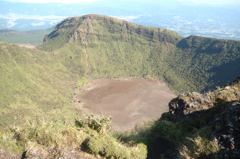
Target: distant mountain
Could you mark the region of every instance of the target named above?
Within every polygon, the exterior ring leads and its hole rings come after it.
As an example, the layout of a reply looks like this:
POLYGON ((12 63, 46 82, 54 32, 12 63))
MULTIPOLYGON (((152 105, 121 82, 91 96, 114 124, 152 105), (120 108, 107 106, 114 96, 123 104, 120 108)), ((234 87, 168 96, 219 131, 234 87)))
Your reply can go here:
MULTIPOLYGON (((88 54, 89 70, 87 75, 91 78, 111 77, 132 76, 147 78, 153 78, 163 80, 169 84, 169 86, 177 92, 190 91, 206 91, 234 80, 239 75, 240 62, 240 41, 224 40, 195 36, 184 38, 178 34, 169 30, 142 26, 121 20, 105 16, 95 15, 87 15, 81 17, 69 18, 58 24, 54 31, 49 34, 44 38, 44 43, 38 48, 45 51, 52 51, 71 50, 72 47, 88 54)), ((75 56, 79 58, 76 52, 68 51, 69 56, 73 57, 76 61, 75 56)))
POLYGON ((65 20, 57 25, 54 31, 47 35, 44 39, 44 43, 38 47, 40 49, 44 51, 65 52, 67 51, 67 56, 72 57, 72 64, 77 63, 84 56, 79 54, 87 54, 89 67, 86 75, 91 79, 107 77, 111 78, 116 77, 127 77, 134 76, 132 77, 152 78, 164 80, 166 76, 171 76, 167 79, 174 78, 177 82, 171 86, 175 87, 184 80, 176 76, 175 69, 168 70, 167 58, 168 60, 174 52, 176 44, 183 38, 178 34, 169 30, 151 27, 140 26, 133 23, 105 16, 95 15, 86 15, 86 16, 71 18, 65 20), (74 49, 73 48, 79 52, 70 51, 74 49))
MULTIPOLYGON (((240 41, 217 39, 192 35, 186 38, 175 32, 165 29, 143 26, 115 18, 99 15, 90 14, 85 16, 68 18, 57 25, 54 30, 46 35, 42 44, 35 48, 28 48, 0 41, 0 154, 6 158, 32 158, 36 157, 53 158, 59 156, 69 158, 92 158, 96 157, 115 158, 147 158, 163 156, 167 158, 176 158, 180 156, 184 158, 239 158, 239 147, 240 91, 240 41), (133 131, 119 132, 110 131, 111 117, 88 115, 83 115, 83 110, 81 106, 82 101, 76 100, 77 92, 81 92, 82 86, 89 86, 91 80, 101 78, 117 78, 120 77, 132 77, 152 79, 156 79, 164 82, 177 93, 183 93, 169 103, 169 112, 164 113, 159 120, 148 122, 142 125, 137 125, 133 131), (204 92, 227 83, 231 85, 204 94, 200 94, 192 91, 199 91, 204 92), (76 103, 81 104, 75 108, 76 103)), ((1 35, 23 38, 27 35, 41 35, 43 31, 22 32, 11 30, 1 30, 1 35)), ((134 109, 138 110, 138 107, 131 108, 127 106, 127 110, 134 109)), ((140 113, 133 113, 133 118, 140 113)), ((128 120, 124 119, 123 124, 128 120)), ((140 106, 147 109, 144 105, 140 106)))
MULTIPOLYGON (((184 38, 175 32, 168 30, 159 28, 142 26, 122 20, 106 16, 96 15, 86 15, 81 17, 75 17, 66 19, 57 25, 53 31, 46 35, 42 44, 35 49, 31 49, 4 42, 0 42, 0 90, 0 106, 1 110, 0 123, 0 127, 13 124, 23 124, 25 120, 44 117, 50 120, 56 119, 60 120, 63 116, 70 119, 75 118, 81 112, 71 107, 71 103, 75 88, 93 79, 102 78, 135 77, 141 78, 156 79, 163 81, 173 90, 178 93, 193 91, 199 91, 203 92, 230 82, 239 75, 240 61, 240 41, 224 40, 195 36, 184 38)), ((4 30, 3 32, 9 35, 12 31, 4 30)))
POLYGON ((239 3, 236 2, 236 5, 219 5, 222 3, 211 5, 198 4, 194 1, 188 1, 168 0, 168 2, 161 0, 158 1, 152 0, 145 1, 141 0, 134 0, 128 1, 124 0, 118 1, 105 0, 97 1, 68 4, 56 3, 32 3, 8 2, 0 0, 0 6, 2 6, 0 12, 0 29, 11 29, 24 31, 29 30, 33 30, 46 29, 57 24, 66 18, 69 17, 81 16, 87 14, 98 14, 105 15, 133 22, 134 23, 140 25, 156 27, 167 29, 178 32, 181 36, 186 37, 192 35, 196 35, 217 38, 240 40, 240 33, 239 29, 240 23, 240 16, 239 3))

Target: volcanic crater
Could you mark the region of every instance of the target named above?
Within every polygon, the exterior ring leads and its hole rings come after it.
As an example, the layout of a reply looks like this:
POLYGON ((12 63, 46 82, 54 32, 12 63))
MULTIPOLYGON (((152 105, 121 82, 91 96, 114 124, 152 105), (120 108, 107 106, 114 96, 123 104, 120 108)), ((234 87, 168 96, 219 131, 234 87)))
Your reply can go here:
POLYGON ((130 78, 125 78, 121 79, 96 79, 91 81, 91 85, 86 88, 82 89, 77 95, 78 100, 82 102, 77 104, 84 110, 89 113, 89 111, 95 114, 103 113, 105 115, 112 115, 112 124, 114 128, 122 130, 130 129, 135 127, 135 125, 139 124, 145 121, 151 120, 155 120, 160 118, 161 114, 168 111, 168 105, 169 101, 177 96, 170 90, 166 84, 157 80, 144 79, 130 78))

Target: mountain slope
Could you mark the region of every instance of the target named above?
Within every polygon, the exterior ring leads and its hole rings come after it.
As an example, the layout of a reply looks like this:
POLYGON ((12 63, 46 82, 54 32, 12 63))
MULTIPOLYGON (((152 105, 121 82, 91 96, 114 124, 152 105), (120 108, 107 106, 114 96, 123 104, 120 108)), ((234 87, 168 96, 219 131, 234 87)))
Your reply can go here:
POLYGON ((183 39, 179 34, 168 30, 157 28, 140 26, 135 24, 106 16, 94 15, 85 15, 87 16, 69 18, 58 24, 54 31, 45 36, 44 43, 37 48, 45 51, 62 52, 63 57, 62 47, 67 51, 70 56, 75 57, 70 53, 72 48, 76 48, 81 52, 85 52, 87 57, 87 72, 85 69, 86 76, 90 79, 106 77, 127 77, 132 76, 144 78, 152 78, 161 80, 166 82, 171 88, 177 92, 192 91, 206 91, 215 87, 229 82, 237 77, 240 66, 238 62, 240 57, 239 49, 240 45, 240 41, 214 39, 204 37, 192 36, 183 39), (227 69, 230 65, 232 69, 227 69))
MULTIPOLYGON (((137 132, 122 134, 114 134, 107 130, 111 119, 105 116, 99 117, 87 115, 81 119, 75 119, 75 126, 66 124, 65 118, 73 119, 82 113, 78 110, 73 108, 71 103, 75 88, 92 79, 107 77, 131 77, 152 78, 164 81, 177 92, 201 90, 202 91, 222 83, 226 84, 234 77, 239 75, 240 42, 193 36, 184 39, 175 32, 162 29, 139 26, 131 23, 108 17, 95 15, 87 15, 82 17, 67 19, 58 25, 55 30, 46 36, 43 44, 36 49, 30 49, 16 45, 0 42, 0 115, 0 128, 14 124, 21 125, 26 119, 29 127, 17 127, 0 131, 0 148, 10 152, 21 153, 20 156, 27 157, 35 156, 35 152, 42 152, 47 156, 55 157, 63 154, 67 151, 76 152, 83 149, 95 155, 102 155, 106 157, 127 158, 137 158, 148 155, 145 144, 149 147, 153 138, 157 139, 162 136, 169 140, 173 147, 177 148, 185 144, 182 156, 190 154, 193 158, 218 155, 219 150, 209 138, 212 133, 212 128, 220 129, 217 125, 209 127, 215 122, 212 118, 219 117, 225 104, 239 99, 239 79, 234 85, 223 88, 213 92, 215 98, 209 98, 216 108, 210 110, 210 114, 194 120, 188 119, 184 122, 172 122, 169 113, 163 114, 161 120, 154 122, 143 129, 136 127, 137 132), (45 120, 56 120, 56 122, 45 122, 45 120), (61 119, 65 122, 62 125, 61 119), (192 142, 186 141, 190 139, 192 142)), ((199 103, 205 103, 204 99, 197 98, 199 103)), ((184 99, 191 101, 189 97, 184 99)), ((235 117, 230 115, 236 121, 235 117)))
POLYGON ((48 28, 50 29, 42 30, 38 30, 22 31, 12 30, 4 29, 0 29, 0 41, 5 41, 9 43, 13 43, 24 44, 28 43, 29 44, 35 44, 33 45, 41 44, 43 40, 43 37, 47 34, 53 30, 53 28, 48 28))
POLYGON ((70 98, 69 98, 73 91, 76 81, 81 73, 77 74, 69 69, 51 54, 34 49, 31 49, 19 46, 15 44, 9 44, 1 41, 0 46, 0 66, 1 70, 0 75, 0 109, 1 107, 0 116, 0 127, 16 124, 24 123, 25 120, 31 120, 35 118, 48 119, 62 119, 64 116, 69 117, 79 112, 75 111, 73 114, 73 109, 69 108, 70 98))
MULTIPOLYGON (((54 31, 46 36, 43 44, 38 47, 41 51, 34 49, 29 49, 1 42, 1 52, 0 56, 1 66, 0 101, 2 114, 1 119, 1 126, 16 123, 22 123, 25 119, 34 117, 34 111, 39 112, 38 116, 42 116, 46 113, 46 118, 54 116, 54 112, 63 113, 62 109, 74 114, 70 105, 72 95, 75 88, 90 80, 98 78, 136 77, 145 78, 158 79, 168 84, 175 92, 194 91, 206 91, 216 86, 225 84, 236 78, 239 74, 240 62, 240 41, 223 40, 194 36, 189 37, 184 39, 176 33, 171 31, 158 28, 140 26, 132 23, 109 17, 97 15, 87 15, 82 17, 69 18, 58 24, 54 31)), ((61 115, 55 115, 57 118, 61 115)))
MULTIPOLYGON (((179 34, 168 30, 157 28, 140 26, 132 23, 109 17, 97 15, 88 15, 81 17, 77 17, 66 19, 57 26, 54 31, 46 36, 42 45, 37 48, 46 51, 52 51, 59 54, 59 53, 63 55, 62 49, 69 50, 68 53, 71 54, 71 48, 78 48, 79 52, 84 51, 88 57, 87 61, 88 63, 88 68, 87 75, 89 79, 108 77, 128 77, 133 76, 135 77, 161 79, 161 80, 168 79, 173 80, 174 78, 175 83, 171 85, 173 88, 177 88, 180 84, 178 83, 184 83, 184 79, 178 78, 174 70, 168 70, 168 63, 166 63, 166 59, 170 58, 174 51, 175 51, 176 45, 182 38, 179 34), (165 76, 170 78, 164 78, 165 76)), ((75 54, 69 55, 74 59, 75 54)))
POLYGON ((108 42, 112 40, 117 41, 122 41, 126 42, 135 40, 136 34, 143 37, 147 40, 152 42, 156 42, 161 41, 170 43, 175 44, 183 38, 180 35, 174 32, 169 30, 152 27, 139 26, 133 23, 114 18, 100 15, 84 15, 86 16, 69 18, 63 21, 57 25, 54 31, 47 35, 44 39, 45 44, 42 50, 49 51, 59 48, 59 46, 63 46, 66 42, 69 42, 73 38, 82 42, 85 40, 89 42, 95 41, 108 42), (58 41, 60 42, 53 46, 51 42, 58 41))
POLYGON ((216 39, 197 36, 191 36, 184 39, 179 42, 177 46, 179 53, 176 53, 175 56, 180 56, 174 62, 170 62, 172 66, 178 68, 178 72, 184 72, 183 76, 193 80, 196 87, 197 85, 197 91, 207 91, 210 89, 215 89, 216 86, 221 86, 231 82, 232 81, 237 78, 240 72, 240 41, 228 40, 216 39))

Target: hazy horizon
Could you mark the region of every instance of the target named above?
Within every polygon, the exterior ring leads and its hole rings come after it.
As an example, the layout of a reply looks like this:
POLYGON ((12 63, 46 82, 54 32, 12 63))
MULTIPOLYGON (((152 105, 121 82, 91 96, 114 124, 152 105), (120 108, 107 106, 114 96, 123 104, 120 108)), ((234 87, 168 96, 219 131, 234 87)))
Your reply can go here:
POLYGON ((0 29, 10 29, 23 31, 28 30, 46 29, 54 26, 66 18, 69 17, 81 16, 87 14, 100 14, 114 17, 129 21, 140 25, 151 26, 168 29, 176 32, 185 37, 191 35, 197 35, 218 38, 240 40, 240 28, 239 30, 240 22, 240 1, 236 0, 177 0, 163 1, 147 0, 149 1, 141 0, 133 0, 129 1, 125 0, 118 1, 106 0, 71 0, 67 1, 47 0, 37 0, 33 1, 27 0, 1 0, 0 4, 2 7, 0 13, 0 29))

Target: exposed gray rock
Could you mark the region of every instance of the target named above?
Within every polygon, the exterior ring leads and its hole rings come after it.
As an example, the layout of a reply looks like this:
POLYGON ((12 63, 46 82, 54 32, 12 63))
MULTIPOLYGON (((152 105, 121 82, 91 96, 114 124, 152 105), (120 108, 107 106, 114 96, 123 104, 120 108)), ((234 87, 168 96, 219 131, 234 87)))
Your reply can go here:
POLYGON ((0 159, 20 159, 22 156, 22 154, 18 154, 16 155, 12 153, 6 151, 2 149, 0 149, 0 159))
POLYGON ((238 149, 232 149, 228 150, 222 150, 219 157, 221 159, 239 159, 240 158, 239 154, 240 156, 240 150, 238 149))
POLYGON ((171 117, 175 119, 176 122, 181 121, 186 118, 190 118, 194 120, 196 118, 206 115, 208 121, 206 121, 206 125, 211 126, 213 132, 210 138, 220 149, 219 158, 224 159, 240 159, 240 90, 239 92, 240 75, 237 80, 234 81, 229 85, 212 92, 201 94, 195 92, 189 93, 185 93, 180 95, 169 103, 169 113, 171 117), (216 103, 215 108, 212 100, 216 103))
POLYGON ((216 144, 222 149, 220 156, 220 158, 229 159, 235 159, 240 158, 240 102, 233 102, 225 105, 221 108, 221 112, 220 117, 216 118, 212 125, 212 130, 213 128, 214 132, 211 137, 211 140, 216 144))
POLYGON ((81 153, 81 150, 75 150, 70 147, 66 150, 60 150, 56 148, 52 148, 48 147, 47 148, 37 149, 32 149, 25 152, 24 153, 22 156, 22 158, 27 159, 43 159, 47 158, 64 159, 83 159, 98 158, 91 155, 81 153))
POLYGON ((238 100, 240 99, 240 91, 238 92, 236 92, 235 95, 238 100))
POLYGON ((235 85, 235 84, 240 82, 240 76, 238 76, 236 80, 235 80, 229 85, 235 85))
POLYGON ((182 120, 185 118, 195 118, 201 116, 204 111, 209 109, 209 108, 213 107, 213 104, 211 100, 209 99, 213 98, 209 95, 207 94, 201 94, 194 92, 190 93, 184 93, 180 95, 176 98, 172 100, 169 104, 169 111, 172 117, 176 119, 178 121, 182 120))

